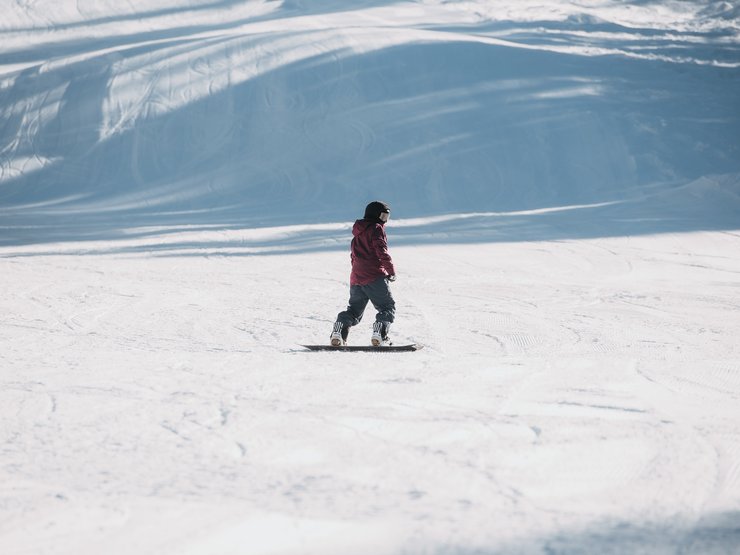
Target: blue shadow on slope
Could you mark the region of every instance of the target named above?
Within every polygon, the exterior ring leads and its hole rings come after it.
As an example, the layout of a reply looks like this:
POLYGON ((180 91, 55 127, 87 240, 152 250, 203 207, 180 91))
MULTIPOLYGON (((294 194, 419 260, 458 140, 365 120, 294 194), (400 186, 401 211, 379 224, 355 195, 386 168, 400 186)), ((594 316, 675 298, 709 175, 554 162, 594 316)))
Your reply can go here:
MULTIPOLYGON (((189 55, 197 62, 200 49, 265 49, 287 35, 189 38, 185 32, 158 44, 137 45, 144 37, 129 37, 132 47, 39 72, 38 68, 27 69, 0 97, 4 106, 38 97, 40 90, 59 105, 55 118, 41 123, 35 138, 15 145, 15 156, 52 160, 45 167, 4 180, 0 189, 0 246, 72 241, 107 240, 162 234, 161 228, 239 229, 353 220, 368 200, 386 198, 400 218, 455 214, 480 214, 395 230, 401 243, 541 240, 713 229, 738 229, 740 222, 735 176, 740 170, 740 101, 735 93, 740 83, 739 69, 612 56, 588 57, 470 41, 411 43, 365 53, 344 51, 312 56, 278 67, 169 112, 137 119, 132 127, 99 141, 113 64, 135 60, 144 55, 189 55), (683 185, 704 176, 729 174, 701 191, 683 185), (64 93, 52 98, 62 84, 64 93)), ((23 113, 9 111, 1 123, 3 147, 27 133, 23 113)), ((296 249, 331 248, 332 240, 294 243, 296 249)), ((194 67, 171 65, 168 70, 187 72, 194 67)), ((144 96, 142 104, 158 100, 144 96)))
MULTIPOLYGON (((740 179, 734 176, 726 179, 703 179, 678 189, 667 188, 641 200, 520 212, 450 214, 426 218, 393 220, 388 225, 389 241, 392 247, 450 244, 466 244, 529 241, 554 241, 675 232, 679 230, 695 229, 720 231, 740 236, 740 231, 730 231, 737 223, 737 198, 740 191, 740 179)), ((218 225, 161 226, 156 228, 129 228, 105 240, 99 236, 100 227, 94 224, 85 239, 80 238, 81 228, 76 227, 70 232, 76 235, 74 241, 65 245, 34 245, 30 243, 25 248, 18 242, 10 252, 0 256, 15 257, 63 254, 122 254, 145 253, 149 256, 167 257, 238 256, 301 254, 322 251, 348 251, 351 238, 351 221, 343 224, 305 224, 258 228, 218 225)), ((68 240, 63 233, 57 241, 68 240)))
POLYGON ((740 542, 740 514, 735 510, 703 516, 697 523, 639 522, 623 520, 606 521, 585 526, 581 529, 565 529, 548 534, 534 535, 519 540, 503 541, 491 547, 462 547, 454 544, 444 545, 423 551, 434 555, 483 555, 540 554, 561 555, 601 553, 618 555, 633 554, 679 553, 687 555, 734 555, 740 542))

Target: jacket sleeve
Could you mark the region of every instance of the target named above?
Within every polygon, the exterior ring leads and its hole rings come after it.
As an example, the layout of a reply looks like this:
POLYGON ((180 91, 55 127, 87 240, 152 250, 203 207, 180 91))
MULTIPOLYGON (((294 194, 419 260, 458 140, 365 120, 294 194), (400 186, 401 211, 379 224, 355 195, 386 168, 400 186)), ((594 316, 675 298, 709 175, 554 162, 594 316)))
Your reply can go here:
POLYGON ((372 234, 372 245, 381 264, 381 268, 384 269, 387 275, 395 275, 395 271, 392 259, 388 251, 387 238, 382 226, 377 225, 372 234))

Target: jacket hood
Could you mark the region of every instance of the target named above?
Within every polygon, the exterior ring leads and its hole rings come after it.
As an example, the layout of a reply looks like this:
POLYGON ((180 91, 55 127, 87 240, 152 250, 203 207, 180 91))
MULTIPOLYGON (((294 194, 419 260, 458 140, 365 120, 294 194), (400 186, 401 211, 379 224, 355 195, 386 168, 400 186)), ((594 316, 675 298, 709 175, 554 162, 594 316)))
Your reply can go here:
POLYGON ((376 225, 377 225, 381 222, 364 218, 356 221, 353 226, 352 232, 355 237, 363 233, 370 227, 376 225))

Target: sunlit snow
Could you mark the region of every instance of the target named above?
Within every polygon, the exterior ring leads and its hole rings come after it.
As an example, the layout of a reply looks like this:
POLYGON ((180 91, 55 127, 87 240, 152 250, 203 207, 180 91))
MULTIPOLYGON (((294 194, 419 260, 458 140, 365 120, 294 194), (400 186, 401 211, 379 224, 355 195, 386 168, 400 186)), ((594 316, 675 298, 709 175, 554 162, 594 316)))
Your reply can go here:
MULTIPOLYGON (((605 553, 736 554, 740 550, 740 11, 735 2, 707 0, 356 0, 37 0, 0 3, 0 554, 482 555, 605 553), (395 342, 424 345, 414 353, 312 353, 300 345, 327 342, 334 318, 347 302, 351 224, 375 198, 390 203, 389 245, 397 269, 395 342)), ((374 313, 370 308, 349 343, 369 344, 374 313)))

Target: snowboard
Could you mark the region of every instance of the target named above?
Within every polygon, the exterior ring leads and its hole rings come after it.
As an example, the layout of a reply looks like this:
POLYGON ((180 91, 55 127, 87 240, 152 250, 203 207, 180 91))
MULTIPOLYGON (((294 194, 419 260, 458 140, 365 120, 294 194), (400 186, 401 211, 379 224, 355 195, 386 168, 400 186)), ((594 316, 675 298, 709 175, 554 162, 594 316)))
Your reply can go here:
POLYGON ((379 346, 365 345, 356 345, 334 346, 326 344, 322 344, 320 345, 301 345, 304 347, 313 351, 330 351, 353 352, 373 352, 377 353, 384 352, 403 352, 414 351, 422 349, 424 345, 415 344, 379 346))

